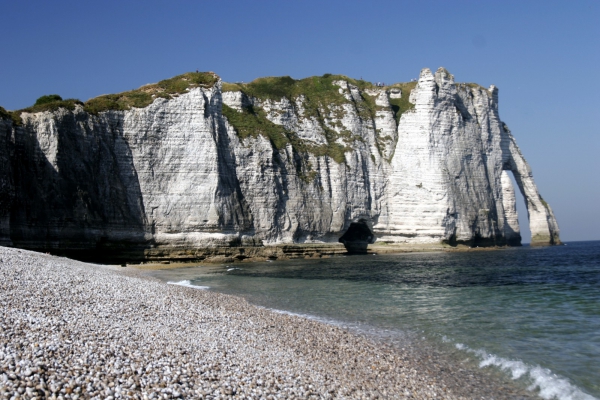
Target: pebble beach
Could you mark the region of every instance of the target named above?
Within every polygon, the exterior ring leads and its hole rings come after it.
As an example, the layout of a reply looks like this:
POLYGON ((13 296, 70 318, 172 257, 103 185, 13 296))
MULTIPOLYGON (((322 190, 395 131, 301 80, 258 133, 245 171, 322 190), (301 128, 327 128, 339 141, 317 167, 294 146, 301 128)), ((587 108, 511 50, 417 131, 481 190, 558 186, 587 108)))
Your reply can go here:
POLYGON ((83 263, 65 258, 0 246, 0 398, 84 398, 107 399, 121 398, 142 399, 192 398, 207 399, 230 398, 267 399, 320 398, 511 399, 536 397, 501 379, 466 367, 431 348, 398 348, 348 331, 343 328, 254 306, 243 299, 214 292, 166 284, 143 275, 141 270, 83 263))

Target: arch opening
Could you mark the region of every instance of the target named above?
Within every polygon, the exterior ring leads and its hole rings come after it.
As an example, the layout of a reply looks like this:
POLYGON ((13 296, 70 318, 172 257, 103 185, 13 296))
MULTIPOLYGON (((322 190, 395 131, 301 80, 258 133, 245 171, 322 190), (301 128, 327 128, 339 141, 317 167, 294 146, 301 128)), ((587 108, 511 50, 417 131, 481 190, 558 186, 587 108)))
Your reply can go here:
POLYGON ((367 253, 368 245, 374 243, 376 238, 371 228, 365 219, 360 219, 359 221, 351 223, 349 227, 344 234, 337 240, 344 245, 349 254, 363 254, 367 253))
POLYGON ((517 208, 517 194, 522 196, 521 192, 515 189, 520 186, 515 184, 515 178, 512 170, 504 169, 501 174, 502 196, 502 202, 504 210, 504 221, 501 221, 503 228, 502 234, 507 245, 512 246, 520 246, 521 244, 520 220, 517 208))
POLYGON ((518 234, 518 238, 513 238, 511 243, 511 240, 507 240, 510 246, 520 246, 523 244, 529 244, 531 236, 529 225, 529 219, 526 200, 520 187, 517 182, 513 170, 507 170, 514 193, 518 234))

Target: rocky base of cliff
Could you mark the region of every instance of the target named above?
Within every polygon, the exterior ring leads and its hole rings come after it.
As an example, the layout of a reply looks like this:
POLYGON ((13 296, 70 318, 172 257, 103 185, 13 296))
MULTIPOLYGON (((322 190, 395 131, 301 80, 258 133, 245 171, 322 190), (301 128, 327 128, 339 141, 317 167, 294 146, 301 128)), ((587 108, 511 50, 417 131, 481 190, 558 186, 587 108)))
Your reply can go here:
MULTIPOLYGON (((120 245, 83 249, 62 249, 37 247, 26 249, 57 256, 66 257, 82 261, 109 264, 139 264, 174 265, 194 263, 227 263, 272 261, 276 260, 307 259, 324 258, 336 256, 358 254, 384 254, 437 251, 471 251, 504 249, 512 244, 499 245, 492 243, 480 243, 476 246, 468 243, 388 243, 379 241, 372 244, 365 245, 361 252, 353 251, 341 243, 320 243, 286 244, 259 246, 220 246, 200 248, 184 247, 171 247, 165 246, 155 247, 139 245, 120 245)), ((532 243, 531 246, 539 246, 548 245, 547 243, 532 243)))
POLYGON ((251 262, 256 261, 297 259, 302 258, 320 258, 338 255, 347 254, 347 250, 342 243, 325 243, 321 244, 287 244, 264 246, 221 246, 200 248, 172 247, 154 247, 138 245, 103 247, 92 249, 77 249, 33 248, 29 250, 91 262, 119 264, 130 263, 190 263, 194 262, 213 263, 251 262))

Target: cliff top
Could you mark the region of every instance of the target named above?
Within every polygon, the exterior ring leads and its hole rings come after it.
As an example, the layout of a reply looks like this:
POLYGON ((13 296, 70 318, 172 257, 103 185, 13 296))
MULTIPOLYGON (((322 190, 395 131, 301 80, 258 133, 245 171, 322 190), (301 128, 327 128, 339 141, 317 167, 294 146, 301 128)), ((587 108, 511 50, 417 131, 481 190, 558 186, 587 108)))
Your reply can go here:
POLYGON ((241 138, 259 135, 269 138, 275 148, 280 149, 289 143, 299 153, 309 152, 319 156, 327 155, 339 163, 345 163, 344 153, 352 148, 355 141, 363 139, 357 137, 340 123, 344 104, 353 108, 361 119, 368 120, 374 119, 377 111, 384 109, 394 112, 397 123, 403 112, 414 107, 408 100, 408 94, 416 86, 416 82, 386 86, 376 85, 366 81, 353 79, 343 75, 326 74, 297 80, 288 76, 259 78, 249 83, 223 83, 222 88, 223 92, 241 92, 247 97, 259 100, 250 102, 239 112, 223 104, 223 113, 241 138), (278 102, 285 98, 293 104, 295 110, 301 110, 302 118, 309 118, 318 123, 326 139, 326 144, 322 145, 311 144, 302 140, 294 133, 282 126, 271 122, 262 106, 264 102, 278 102), (377 104, 376 99, 378 95, 387 91, 394 91, 396 95, 389 98, 390 106, 386 107, 377 104))
POLYGON ((248 96, 264 100, 278 101, 285 97, 291 101, 302 97, 306 116, 319 118, 320 110, 330 111, 332 107, 339 106, 351 102, 340 91, 340 86, 335 82, 344 81, 360 90, 360 98, 355 103, 361 116, 368 118, 373 116, 375 111, 379 108, 375 103, 375 92, 398 89, 403 93, 400 97, 395 96, 389 99, 398 122, 402 113, 414 107, 408 100, 410 93, 418 82, 396 83, 390 85, 380 86, 367 81, 350 78, 344 75, 325 74, 321 76, 315 76, 297 80, 287 76, 258 78, 248 83, 223 83, 223 92, 240 91, 248 96))
POLYGON ((189 72, 184 74, 152 84, 145 85, 137 89, 120 93, 103 95, 93 98, 85 102, 75 99, 58 100, 48 101, 19 110, 9 112, 0 107, 0 117, 12 119, 18 126, 21 122, 20 114, 24 112, 33 113, 48 111, 55 111, 62 107, 73 111, 77 104, 82 105, 85 111, 95 115, 102 111, 115 110, 126 110, 132 107, 142 108, 151 104, 157 97, 169 99, 176 95, 184 93, 194 87, 212 87, 220 79, 214 72, 189 72))
MULTIPOLYGON (((360 95, 365 105, 359 109, 365 117, 372 116, 377 107, 374 100, 375 91, 393 91, 398 88, 402 93, 401 97, 393 96, 389 99, 397 121, 404 112, 414 107, 408 100, 409 94, 416 85, 416 81, 386 85, 375 84, 361 79, 357 80, 343 75, 325 74, 297 80, 287 76, 258 78, 248 83, 231 83, 223 82, 222 88, 223 92, 240 91, 248 96, 263 100, 280 101, 283 97, 293 101, 302 96, 309 116, 317 116, 319 108, 329 110, 331 107, 348 103, 348 99, 340 92, 340 88, 335 82, 344 81, 360 89, 360 95)), ((0 118, 11 118, 16 125, 21 124, 21 112, 34 113, 46 111, 55 111, 61 108, 74 110, 76 105, 81 105, 87 113, 96 115, 101 112, 112 110, 127 110, 133 107, 140 108, 148 106, 157 98, 169 99, 196 87, 210 88, 221 79, 213 72, 188 72, 153 84, 149 84, 136 89, 115 94, 100 95, 85 102, 76 99, 56 100, 34 105, 20 110, 8 111, 0 106, 0 118)), ((460 84, 471 87, 482 87, 473 83, 460 84)))
POLYGON ((211 88, 220 78, 214 72, 189 72, 169 79, 163 80, 155 84, 145 85, 135 90, 114 94, 103 95, 89 100, 85 103, 84 108, 87 112, 94 114, 108 110, 126 110, 132 107, 141 108, 145 107, 151 104, 157 97, 169 99, 176 95, 184 93, 192 88, 199 87, 211 88))

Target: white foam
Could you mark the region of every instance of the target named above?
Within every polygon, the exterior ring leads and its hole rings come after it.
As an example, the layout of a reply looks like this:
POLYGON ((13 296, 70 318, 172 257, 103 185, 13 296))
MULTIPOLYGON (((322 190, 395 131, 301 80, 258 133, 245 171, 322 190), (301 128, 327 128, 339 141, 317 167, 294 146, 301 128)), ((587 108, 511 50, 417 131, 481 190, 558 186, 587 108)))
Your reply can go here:
POLYGON ((233 268, 228 268, 227 271, 240 270, 242 270, 242 268, 232 267, 233 268))
POLYGON ((181 280, 183 281, 173 282, 167 282, 167 284, 188 287, 196 289, 205 290, 209 289, 211 287, 205 286, 193 285, 190 280, 181 280))
POLYGON ((473 350, 461 343, 455 343, 456 348, 476 355, 481 360, 479 364, 481 368, 489 366, 495 366, 504 371, 509 372, 514 380, 524 377, 531 381, 531 385, 527 388, 532 391, 539 390, 539 396, 548 400, 552 399, 565 400, 599 400, 596 398, 583 392, 577 387, 572 384, 565 378, 557 375, 548 369, 537 366, 532 366, 518 360, 510 360, 488 353, 483 350, 473 350))
POLYGON ((307 319, 323 322, 329 322, 331 321, 321 318, 317 317, 313 315, 307 314, 297 313, 289 311, 271 308, 258 306, 260 308, 262 308, 267 309, 276 313, 281 314, 298 317, 301 317, 307 319))
POLYGON ((316 321, 330 325, 336 326, 344 329, 348 329, 348 324, 341 321, 319 317, 311 314, 297 313, 289 311, 271 308, 267 307, 257 306, 257 307, 266 309, 276 313, 281 314, 298 317, 311 320, 316 321))

